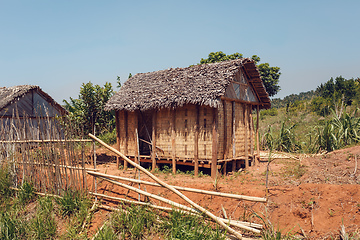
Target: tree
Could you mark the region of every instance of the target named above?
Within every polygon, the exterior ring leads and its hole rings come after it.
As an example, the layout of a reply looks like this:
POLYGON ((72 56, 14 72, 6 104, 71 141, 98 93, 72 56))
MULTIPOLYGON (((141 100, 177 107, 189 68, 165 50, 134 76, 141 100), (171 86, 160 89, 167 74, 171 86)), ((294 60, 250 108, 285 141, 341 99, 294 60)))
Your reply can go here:
POLYGON ((70 112, 69 116, 77 125, 82 127, 85 135, 89 133, 93 133, 94 131, 98 134, 101 134, 107 131, 112 131, 115 125, 114 122, 114 113, 112 112, 104 111, 104 107, 106 103, 114 93, 112 87, 111 83, 106 82, 104 86, 94 85, 90 82, 86 83, 83 83, 80 91, 79 98, 77 99, 70 98, 70 102, 63 100, 65 104, 65 108, 70 112))
MULTIPOLYGON (((280 86, 278 85, 280 76, 281 75, 280 68, 278 67, 270 67, 269 63, 263 63, 258 65, 257 65, 266 90, 268 93, 270 97, 276 95, 280 90, 280 86)), ((220 62, 222 61, 233 60, 243 58, 243 54, 241 54, 237 52, 233 54, 227 55, 221 51, 217 52, 211 52, 206 59, 203 58, 200 60, 200 64, 220 62)), ((255 62, 257 64, 260 62, 260 57, 256 56, 258 55, 253 55, 252 58, 255 62)))

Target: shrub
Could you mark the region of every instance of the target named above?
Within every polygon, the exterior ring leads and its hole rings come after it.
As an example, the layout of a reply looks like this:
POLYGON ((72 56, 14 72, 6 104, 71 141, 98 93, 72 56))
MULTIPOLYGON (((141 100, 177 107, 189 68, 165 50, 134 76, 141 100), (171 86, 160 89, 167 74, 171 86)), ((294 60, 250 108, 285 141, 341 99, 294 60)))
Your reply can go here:
POLYGON ((21 187, 19 192, 18 193, 18 202, 23 205, 24 205, 34 199, 35 195, 35 190, 32 183, 30 182, 24 181, 21 187))

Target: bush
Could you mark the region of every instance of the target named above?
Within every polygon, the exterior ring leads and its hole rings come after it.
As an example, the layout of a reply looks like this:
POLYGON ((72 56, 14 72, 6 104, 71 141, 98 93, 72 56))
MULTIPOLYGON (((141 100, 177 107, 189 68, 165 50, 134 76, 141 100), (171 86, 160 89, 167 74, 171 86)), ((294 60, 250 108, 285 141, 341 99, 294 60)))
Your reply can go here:
POLYGON ((262 121, 265 117, 266 116, 276 116, 278 115, 278 111, 277 108, 269 108, 271 109, 261 110, 260 113, 260 118, 262 121))

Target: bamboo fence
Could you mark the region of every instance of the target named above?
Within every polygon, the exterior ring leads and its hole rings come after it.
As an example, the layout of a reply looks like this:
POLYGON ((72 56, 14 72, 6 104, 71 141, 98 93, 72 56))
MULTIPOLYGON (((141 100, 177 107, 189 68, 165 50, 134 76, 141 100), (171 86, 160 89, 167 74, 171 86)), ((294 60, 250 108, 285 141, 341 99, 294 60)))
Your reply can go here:
POLYGON ((78 129, 75 129, 71 123, 67 120, 62 118, 44 117, 21 118, 14 114, 12 118, 0 118, 0 164, 6 164, 10 167, 13 180, 13 187, 18 187, 25 181, 32 183, 35 189, 41 192, 59 194, 63 191, 70 188, 84 191, 88 190, 88 185, 86 177, 86 170, 96 171, 96 168, 85 168, 86 162, 90 159, 87 153, 92 150, 88 143, 94 141, 87 139, 76 139, 75 136, 81 136, 78 129))

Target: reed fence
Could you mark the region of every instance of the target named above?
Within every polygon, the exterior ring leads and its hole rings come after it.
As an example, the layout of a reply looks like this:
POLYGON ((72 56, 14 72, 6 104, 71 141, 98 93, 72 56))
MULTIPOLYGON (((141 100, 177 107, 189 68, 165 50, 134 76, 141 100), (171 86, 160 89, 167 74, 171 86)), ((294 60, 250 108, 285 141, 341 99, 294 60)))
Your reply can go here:
POLYGON ((90 142, 94 142, 89 139, 81 139, 82 134, 70 121, 64 118, 46 117, 20 117, 15 115, 11 118, 0 118, 0 164, 9 164, 13 178, 13 187, 19 187, 24 181, 31 182, 37 190, 46 193, 61 194, 61 192, 69 188, 83 191, 87 191, 89 187, 86 177, 86 170, 97 170, 93 168, 85 168, 86 165, 94 162, 96 155, 91 153, 95 151, 95 149, 90 142))

